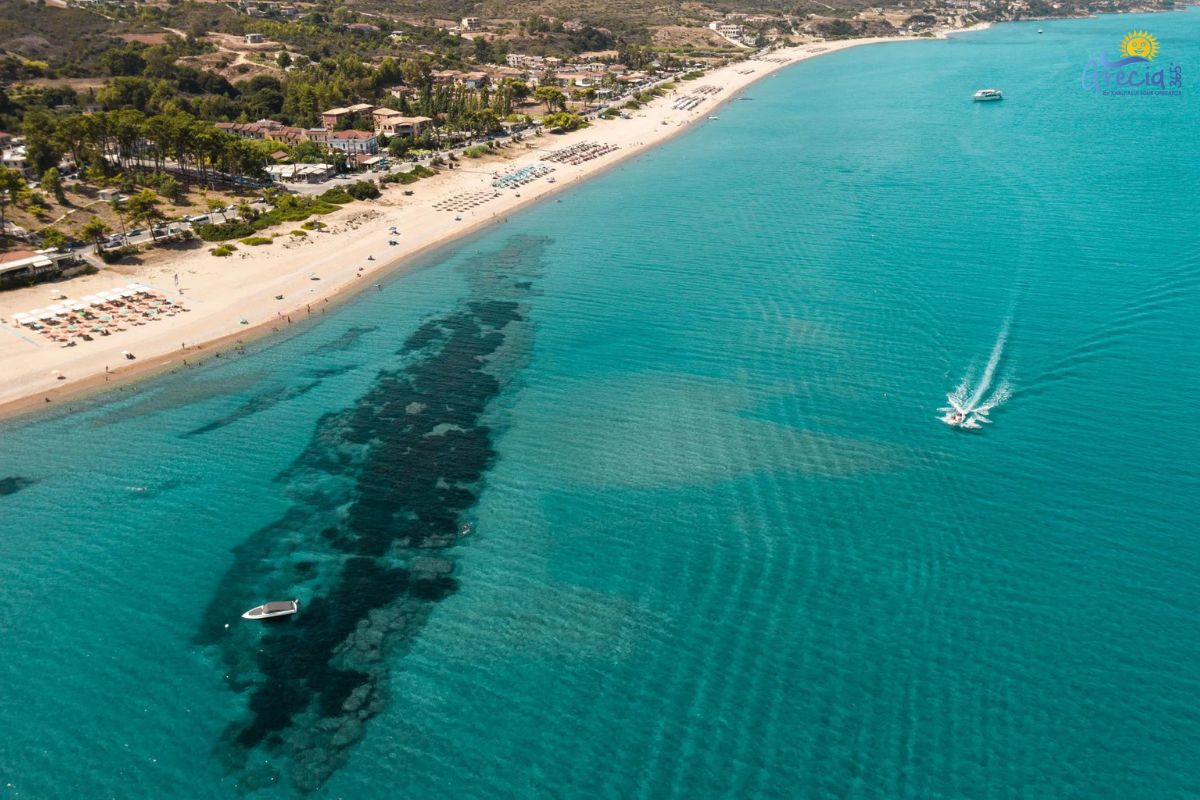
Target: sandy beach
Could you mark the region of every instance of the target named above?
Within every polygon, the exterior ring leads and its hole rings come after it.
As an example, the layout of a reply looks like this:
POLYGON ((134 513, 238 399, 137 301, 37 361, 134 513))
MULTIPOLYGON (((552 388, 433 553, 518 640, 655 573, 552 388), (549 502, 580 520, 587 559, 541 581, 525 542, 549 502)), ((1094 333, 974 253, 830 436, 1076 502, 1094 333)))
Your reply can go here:
POLYGON ((413 256, 485 225, 501 221, 520 207, 567 188, 673 136, 689 124, 704 119, 748 85, 794 63, 839 50, 886 41, 913 41, 912 36, 818 43, 774 51, 763 59, 737 63, 707 73, 697 80, 677 83, 675 90, 631 113, 631 119, 599 120, 586 129, 563 135, 544 135, 504 148, 502 159, 460 160, 456 169, 406 187, 390 185, 379 200, 354 203, 320 219, 329 226, 297 241, 280 229, 273 244, 257 247, 241 246, 231 258, 214 258, 206 245, 138 268, 110 268, 93 275, 0 293, 0 415, 10 415, 53 404, 78 393, 96 390, 149 372, 207 359, 236 341, 270 333, 328 307, 332 298, 369 286, 382 275, 413 264, 413 256), (56 294, 73 300, 135 282, 146 284, 173 301, 180 300, 191 310, 66 348, 15 322, 12 315, 53 304, 56 294), (496 173, 549 164, 555 171, 516 188, 491 188, 496 173), (546 155, 585 143, 607 145, 609 152, 579 163, 542 160, 546 155), (685 95, 699 100, 687 111, 673 107, 685 95))

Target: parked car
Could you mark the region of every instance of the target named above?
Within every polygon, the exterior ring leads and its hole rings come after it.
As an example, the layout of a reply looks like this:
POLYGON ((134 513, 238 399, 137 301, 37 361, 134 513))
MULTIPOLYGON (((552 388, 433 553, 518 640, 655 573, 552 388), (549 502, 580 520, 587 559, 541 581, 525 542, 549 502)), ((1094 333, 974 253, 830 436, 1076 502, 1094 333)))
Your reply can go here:
POLYGON ((196 224, 201 224, 208 223, 210 219, 209 215, 196 215, 185 218, 187 221, 196 224))
POLYGON ((140 235, 144 233, 144 229, 139 228, 135 228, 128 231, 127 234, 129 237, 140 235))

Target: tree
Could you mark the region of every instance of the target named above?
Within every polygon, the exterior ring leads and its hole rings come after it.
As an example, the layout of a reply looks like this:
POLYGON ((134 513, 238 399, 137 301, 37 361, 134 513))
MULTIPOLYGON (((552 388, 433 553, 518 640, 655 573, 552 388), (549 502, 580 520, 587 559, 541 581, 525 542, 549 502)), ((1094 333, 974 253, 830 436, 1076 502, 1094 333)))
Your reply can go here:
POLYGON ((172 177, 166 176, 158 183, 158 191, 160 195, 166 198, 173 204, 178 205, 183 198, 184 191, 182 185, 172 177))
POLYGON ((160 209, 157 195, 151 189, 145 189, 128 199, 127 213, 132 222, 147 224, 151 229, 151 233, 153 240, 157 238, 154 232, 154 225, 165 218, 160 209))
POLYGON ((27 160, 38 175, 57 165, 61 159, 64 151, 57 134, 57 125, 54 117, 44 110, 33 110, 26 114, 23 121, 23 131, 27 140, 27 160))
POLYGON ((206 205, 210 215, 214 216, 219 212, 221 213, 223 222, 228 221, 223 211, 224 205, 222 200, 210 198, 206 200, 206 205))
POLYGON ((113 48, 106 51, 100 58, 100 66, 108 72, 110 76, 135 76, 140 75, 145 71, 147 62, 133 46, 122 48, 113 48))
POLYGON ((249 203, 243 202, 238 204, 237 211, 240 219, 247 222, 252 221, 258 216, 258 212, 249 203))
POLYGON ((65 204, 66 200, 64 191, 59 171, 56 167, 52 167, 44 173, 41 182, 41 187, 45 192, 54 196, 59 204, 65 204))
POLYGON ((15 204, 18 196, 25 188, 25 179, 19 171, 0 166, 0 243, 7 235, 7 223, 5 219, 5 210, 9 204, 15 204))
POLYGON ((110 206, 114 212, 120 225, 123 239, 126 237, 125 217, 126 213, 122 201, 119 196, 114 196, 110 202, 110 206))
POLYGON ((112 230, 100 218, 93 216, 83 227, 80 232, 81 236, 94 242, 96 253, 99 254, 101 247, 101 243, 112 230))
POLYGON ((47 248, 64 248, 68 241, 66 236, 60 231, 52 226, 49 226, 39 231, 39 235, 42 241, 43 246, 47 248))
POLYGON ((566 96, 557 88, 550 86, 541 86, 534 90, 533 95, 534 99, 544 104, 548 113, 552 112, 556 108, 561 111, 565 111, 566 105, 566 96))
POLYGON ((292 64, 292 59, 290 55, 286 50, 281 50, 276 59, 278 66, 282 69, 287 70, 292 64))
POLYGON ((563 111, 543 117, 542 122, 545 127, 551 130, 563 132, 568 132, 576 130, 584 125, 583 117, 563 111))

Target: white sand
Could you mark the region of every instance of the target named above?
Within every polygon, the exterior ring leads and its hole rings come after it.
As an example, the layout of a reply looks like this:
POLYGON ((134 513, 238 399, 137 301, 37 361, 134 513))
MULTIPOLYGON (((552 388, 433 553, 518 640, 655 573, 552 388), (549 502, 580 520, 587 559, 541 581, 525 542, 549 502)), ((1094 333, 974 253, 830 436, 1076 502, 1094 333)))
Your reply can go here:
POLYGON ((787 60, 743 62, 712 71, 696 81, 678 82, 676 91, 632 112, 633 119, 600 120, 587 129, 563 135, 546 135, 509 148, 510 162, 460 160, 460 168, 408 186, 391 185, 379 201, 352 204, 320 219, 330 225, 328 232, 310 232, 307 240, 295 243, 283 228, 272 245, 240 248, 231 258, 215 258, 206 247, 135 270, 104 270, 96 275, 0 293, 0 413, 15 413, 145 371, 208 357, 228 341, 286 327, 288 314, 296 321, 306 316, 309 304, 316 314, 329 297, 370 284, 382 273, 395 269, 419 252, 504 217, 520 207, 586 178, 679 132, 686 124, 706 117, 743 87, 791 63, 842 49, 884 41, 913 41, 908 38, 862 39, 816 44, 775 51, 767 57, 787 60), (12 314, 50 305, 52 289, 74 299, 138 280, 186 303, 193 311, 67 348, 12 322, 12 314), (500 195, 463 213, 434 209, 436 203, 464 192, 492 192, 490 184, 495 171, 538 163, 545 153, 583 141, 617 145, 621 149, 580 165, 554 164, 554 184, 542 177, 518 189, 500 189, 500 195), (672 110, 672 101, 702 85, 721 87, 691 111, 672 110), (137 355, 136 362, 124 359, 123 349, 137 355), (415 191, 411 198, 401 194, 406 187, 415 191), (398 227, 399 237, 388 233, 390 226, 398 227), (182 293, 173 286, 176 273, 182 293))

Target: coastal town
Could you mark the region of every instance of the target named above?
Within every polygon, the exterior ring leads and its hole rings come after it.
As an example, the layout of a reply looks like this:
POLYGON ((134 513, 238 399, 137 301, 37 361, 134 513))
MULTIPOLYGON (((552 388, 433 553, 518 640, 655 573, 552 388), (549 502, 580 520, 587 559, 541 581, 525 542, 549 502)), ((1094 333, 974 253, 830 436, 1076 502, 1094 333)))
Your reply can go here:
POLYGON ((0 106, 0 325, 10 334, 0 344, 0 359, 9 375, 0 404, 42 402, 155 363, 180 360, 193 349, 293 322, 299 313, 423 251, 607 166, 713 113, 740 88, 787 64, 862 43, 924 39, 1023 16, 1088 14, 1094 7, 957 0, 935 7, 875 7, 834 15, 712 12, 631 32, 573 18, 403 18, 333 6, 245 0, 233 6, 186 3, 171 6, 77 0, 64 7, 3 0, 29 34, 9 42, 2 58, 5 101, 0 106), (143 285, 170 309, 142 308, 132 324, 120 324, 131 310, 119 292, 143 285), (59 29, 89 33, 89 49, 57 49, 48 35, 59 29))

